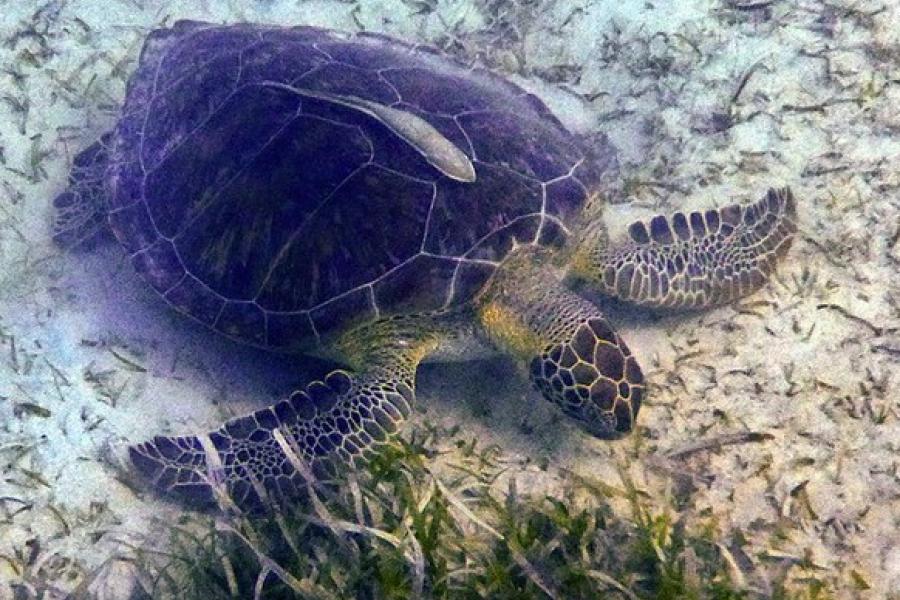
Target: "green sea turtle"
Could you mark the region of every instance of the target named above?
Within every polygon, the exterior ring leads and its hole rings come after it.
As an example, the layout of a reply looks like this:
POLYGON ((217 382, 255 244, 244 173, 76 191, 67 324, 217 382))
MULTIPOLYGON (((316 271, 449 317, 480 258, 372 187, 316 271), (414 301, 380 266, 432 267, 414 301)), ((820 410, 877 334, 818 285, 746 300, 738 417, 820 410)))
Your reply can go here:
POLYGON ((69 244, 108 224, 141 275, 177 310, 236 340, 273 350, 327 356, 346 365, 272 406, 230 421, 210 434, 156 438, 129 448, 132 467, 160 490, 206 503, 225 492, 239 508, 291 497, 304 489, 304 475, 334 472, 334 466, 368 457, 395 432, 414 406, 416 368, 422 361, 467 358, 486 348, 522 359, 537 390, 593 435, 612 438, 631 430, 647 388, 638 362, 598 307, 577 292, 576 284, 645 307, 702 308, 731 302, 761 287, 789 246, 795 229, 795 204, 788 189, 771 190, 758 202, 632 223, 624 240, 610 241, 601 220, 603 186, 616 171, 615 150, 600 137, 589 147, 562 125, 539 99, 492 72, 462 65, 435 50, 372 34, 351 35, 310 27, 226 26, 181 22, 148 36, 115 129, 76 158, 68 190, 57 198, 56 239, 69 244))

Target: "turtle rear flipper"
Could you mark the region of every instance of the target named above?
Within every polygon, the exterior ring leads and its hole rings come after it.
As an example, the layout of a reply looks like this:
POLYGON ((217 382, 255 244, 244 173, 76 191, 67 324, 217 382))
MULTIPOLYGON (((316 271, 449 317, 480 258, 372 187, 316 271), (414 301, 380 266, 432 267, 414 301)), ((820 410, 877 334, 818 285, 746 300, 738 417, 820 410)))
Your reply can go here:
POLYGON ((128 449, 130 462, 141 477, 159 491, 198 506, 216 505, 254 512, 303 496, 311 479, 332 478, 335 465, 343 463, 356 464, 372 457, 380 446, 388 441, 411 412, 414 401, 414 383, 415 371, 421 359, 435 347, 436 337, 428 330, 400 332, 392 322, 380 322, 347 335, 346 343, 362 351, 346 353, 361 368, 355 374, 338 369, 271 407, 232 420, 206 436, 158 437, 128 449), (373 348, 369 344, 376 340, 383 342, 373 348))
POLYGON ((92 240, 105 228, 108 209, 106 190, 106 172, 108 165, 108 146, 111 134, 107 133, 99 140, 78 154, 75 159, 69 177, 69 188, 54 199, 53 238, 56 243, 65 248, 72 248, 92 240))
POLYGON ((629 227, 629 241, 609 248, 595 246, 578 260, 578 275, 600 283, 600 291, 623 300, 646 306, 668 308, 704 308, 734 301, 759 289, 774 270, 778 260, 789 248, 796 230, 796 206, 791 190, 785 188, 778 190, 772 189, 758 202, 742 205, 734 204, 721 209, 654 217, 648 224, 638 221, 629 227))

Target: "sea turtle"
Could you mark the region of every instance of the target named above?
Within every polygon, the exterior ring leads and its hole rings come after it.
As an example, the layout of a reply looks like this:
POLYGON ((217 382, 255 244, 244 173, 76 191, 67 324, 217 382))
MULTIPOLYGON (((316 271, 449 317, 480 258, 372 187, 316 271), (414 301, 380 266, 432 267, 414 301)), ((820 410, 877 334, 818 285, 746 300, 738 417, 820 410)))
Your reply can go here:
POLYGON ((178 311, 236 340, 269 349, 330 357, 345 365, 270 407, 231 421, 209 434, 156 438, 128 448, 133 468, 159 489, 203 503, 227 497, 242 509, 293 496, 304 489, 304 477, 333 473, 337 465, 367 458, 394 433, 413 408, 416 370, 421 361, 468 358, 486 349, 512 354, 526 365, 535 388, 593 435, 614 438, 631 430, 647 388, 640 366, 599 308, 577 291, 586 288, 645 307, 702 308, 730 302, 759 288, 788 248, 795 230, 795 203, 788 189, 771 190, 758 202, 637 221, 617 240, 609 240, 601 221, 602 187, 616 168, 614 149, 600 137, 589 147, 566 129, 538 98, 493 72, 461 64, 435 50, 371 33, 346 34, 319 28, 181 22, 148 35, 115 129, 75 158, 68 190, 57 197, 56 239, 71 244, 106 224, 131 257, 135 269, 178 311))

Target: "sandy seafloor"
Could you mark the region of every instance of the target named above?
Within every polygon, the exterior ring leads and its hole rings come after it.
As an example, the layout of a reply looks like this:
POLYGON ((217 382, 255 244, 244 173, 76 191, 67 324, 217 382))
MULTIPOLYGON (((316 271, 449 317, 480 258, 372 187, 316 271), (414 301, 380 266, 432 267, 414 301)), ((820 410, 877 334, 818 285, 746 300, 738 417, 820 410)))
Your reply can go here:
POLYGON ((500 2, 479 0, 184 2, 157 0, 77 0, 54 2, 0 0, 0 540, 0 599, 28 593, 23 581, 49 580, 59 597, 80 584, 79 570, 106 569, 91 589, 106 598, 125 597, 128 564, 111 560, 156 523, 179 515, 179 508, 126 487, 98 456, 105 440, 138 441, 153 434, 214 428, 223 418, 266 404, 320 368, 236 346, 173 314, 138 278, 113 244, 66 255, 50 242, 51 199, 64 188, 72 156, 111 126, 142 39, 151 28, 183 18, 228 22, 244 20, 378 31, 449 48, 464 60, 485 62, 542 95, 566 123, 583 134, 605 130, 620 151, 621 178, 608 195, 618 205, 608 213, 614 231, 630 216, 758 198, 769 186, 790 185, 799 201, 799 236, 771 286, 736 305, 679 317, 648 317, 620 310, 611 313, 647 372, 652 391, 634 437, 613 444, 588 437, 509 372, 508 362, 424 366, 419 383, 420 421, 462 424, 467 435, 499 444, 518 468, 519 487, 552 492, 559 467, 618 483, 616 464, 624 464, 645 492, 658 497, 675 481, 694 481, 680 519, 713 518, 724 542, 744 539, 741 566, 749 584, 762 591, 780 572, 797 581, 823 579, 837 597, 900 598, 900 87, 900 4, 890 0, 740 0, 500 2), (745 431, 769 434, 761 441, 665 457, 700 440, 745 431), (3 556, 23 556, 30 569, 23 578, 3 556))

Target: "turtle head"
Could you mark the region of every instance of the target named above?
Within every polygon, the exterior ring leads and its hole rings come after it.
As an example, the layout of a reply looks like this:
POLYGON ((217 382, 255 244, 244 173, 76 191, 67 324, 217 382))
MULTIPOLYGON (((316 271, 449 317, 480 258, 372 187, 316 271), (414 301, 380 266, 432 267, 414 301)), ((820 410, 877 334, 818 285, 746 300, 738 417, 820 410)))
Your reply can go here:
POLYGON ((495 345, 524 360, 535 388, 593 435, 605 438, 614 438, 632 430, 645 390, 644 378, 635 358, 596 305, 567 288, 554 268, 537 260, 517 262, 518 256, 507 260, 493 281, 479 312, 480 323, 495 345))
POLYGON ((586 320, 577 326, 572 335, 560 343, 548 345, 545 350, 531 361, 530 374, 533 384, 546 398, 557 405, 591 434, 603 438, 614 438, 630 431, 633 427, 644 393, 644 379, 640 368, 621 338, 615 333, 604 318, 598 316, 586 320))

